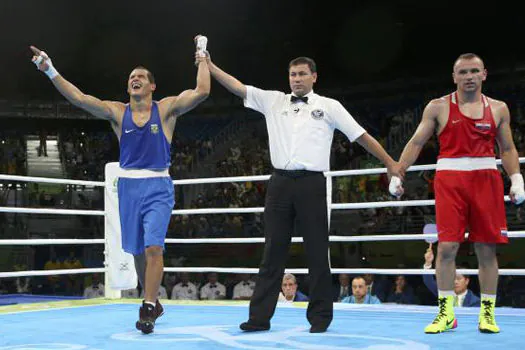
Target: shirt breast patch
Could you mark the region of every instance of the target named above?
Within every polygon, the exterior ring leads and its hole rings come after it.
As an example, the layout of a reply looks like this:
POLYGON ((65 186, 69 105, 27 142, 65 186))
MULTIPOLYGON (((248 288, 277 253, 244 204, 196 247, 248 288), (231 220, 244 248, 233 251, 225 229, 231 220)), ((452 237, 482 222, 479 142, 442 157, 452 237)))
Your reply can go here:
POLYGON ((311 113, 312 118, 316 120, 321 120, 324 116, 324 111, 319 109, 315 109, 317 110, 313 110, 311 113))
POLYGON ((159 132, 159 129, 157 124, 152 124, 151 123, 150 128, 151 133, 156 134, 159 132))
POLYGON ((475 122, 475 126, 477 129, 484 130, 490 130, 491 128, 491 124, 489 123, 481 123, 477 122, 476 124, 475 122))

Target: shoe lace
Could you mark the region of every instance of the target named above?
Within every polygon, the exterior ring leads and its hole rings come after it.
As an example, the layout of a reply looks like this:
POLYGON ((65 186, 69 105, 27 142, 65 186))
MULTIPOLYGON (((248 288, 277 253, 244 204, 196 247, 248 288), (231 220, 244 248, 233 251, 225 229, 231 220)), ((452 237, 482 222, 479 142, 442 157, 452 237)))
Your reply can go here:
POLYGON ((434 318, 433 324, 436 324, 440 322, 441 320, 442 319, 447 317, 446 308, 446 298, 439 298, 438 300, 438 304, 439 310, 438 314, 435 319, 434 318))
POLYGON ((488 324, 494 324, 492 309, 492 302, 488 300, 484 300, 483 302, 482 300, 482 316, 488 324))

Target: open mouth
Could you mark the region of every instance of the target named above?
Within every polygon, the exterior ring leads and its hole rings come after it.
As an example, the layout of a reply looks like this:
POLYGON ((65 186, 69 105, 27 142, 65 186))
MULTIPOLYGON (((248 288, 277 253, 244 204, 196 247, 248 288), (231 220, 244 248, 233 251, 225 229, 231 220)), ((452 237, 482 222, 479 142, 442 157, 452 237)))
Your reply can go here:
POLYGON ((131 87, 134 90, 139 90, 142 86, 142 84, 140 82, 136 81, 134 82, 132 82, 131 87))

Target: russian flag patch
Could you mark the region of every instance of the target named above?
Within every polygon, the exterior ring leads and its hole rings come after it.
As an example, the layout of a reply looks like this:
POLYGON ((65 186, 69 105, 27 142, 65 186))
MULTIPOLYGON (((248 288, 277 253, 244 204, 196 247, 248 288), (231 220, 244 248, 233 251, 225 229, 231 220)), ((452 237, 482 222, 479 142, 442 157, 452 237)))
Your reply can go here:
POLYGON ((491 128, 491 124, 489 123, 481 123, 477 122, 476 124, 475 122, 475 126, 477 129, 484 130, 490 130, 491 128))

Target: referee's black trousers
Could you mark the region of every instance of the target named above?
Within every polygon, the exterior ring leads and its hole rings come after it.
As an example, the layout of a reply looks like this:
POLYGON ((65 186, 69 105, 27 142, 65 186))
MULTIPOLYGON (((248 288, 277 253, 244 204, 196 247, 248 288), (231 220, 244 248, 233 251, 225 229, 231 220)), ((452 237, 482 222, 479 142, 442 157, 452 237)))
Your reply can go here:
POLYGON ((333 309, 331 275, 328 252, 328 222, 326 188, 326 180, 323 174, 319 172, 275 170, 270 179, 267 190, 264 214, 265 232, 265 247, 256 285, 250 303, 250 323, 262 325, 269 325, 270 320, 274 313, 280 290, 294 225, 297 225, 297 233, 303 237, 309 272, 310 282, 308 294, 309 300, 307 311, 307 318, 311 325, 326 327, 331 323, 333 316, 333 309))

